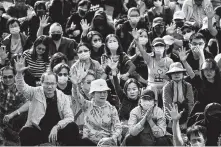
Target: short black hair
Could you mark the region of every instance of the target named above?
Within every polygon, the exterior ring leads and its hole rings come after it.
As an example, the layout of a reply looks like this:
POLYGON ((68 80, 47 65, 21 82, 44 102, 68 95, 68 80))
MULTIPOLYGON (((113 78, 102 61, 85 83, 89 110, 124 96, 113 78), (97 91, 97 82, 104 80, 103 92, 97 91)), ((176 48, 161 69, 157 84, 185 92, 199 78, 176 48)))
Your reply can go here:
POLYGON ((20 21, 19 23, 18 19, 14 18, 10 18, 7 22, 7 25, 6 25, 9 31, 9 25, 10 25, 16 22, 17 24, 18 22, 19 28, 21 26, 20 21))
POLYGON ((88 43, 82 42, 80 43, 79 43, 76 49, 77 53, 78 51, 81 46, 85 46, 86 47, 91 51, 90 45, 88 43))
POLYGON ((202 39, 205 43, 206 41, 205 36, 203 34, 199 33, 195 33, 191 35, 190 39, 190 43, 195 39, 202 39))
POLYGON ((53 71, 53 69, 56 65, 60 63, 64 60, 66 64, 68 61, 67 56, 64 54, 60 52, 55 53, 52 57, 51 56, 49 67, 49 71, 53 71))
POLYGON ((205 141, 207 140, 207 135, 206 137, 207 131, 207 130, 204 126, 198 125, 193 125, 187 129, 187 136, 189 141, 190 139, 190 137, 193 133, 195 136, 199 136, 199 134, 203 134, 202 135, 205 141))

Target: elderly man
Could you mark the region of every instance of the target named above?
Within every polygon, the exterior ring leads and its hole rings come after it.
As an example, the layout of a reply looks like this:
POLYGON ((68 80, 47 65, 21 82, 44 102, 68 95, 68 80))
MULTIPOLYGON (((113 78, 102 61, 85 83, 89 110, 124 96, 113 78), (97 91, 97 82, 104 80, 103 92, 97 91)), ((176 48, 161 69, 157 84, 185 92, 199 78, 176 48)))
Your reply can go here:
MULTIPOLYGON (((24 66, 25 58, 20 58, 15 62, 17 74, 16 75, 16 83, 17 89, 23 93, 25 97, 29 99, 30 102, 27 121, 25 125, 19 134, 22 147, 23 146, 32 146, 48 142, 56 143, 56 141, 60 142, 65 145, 78 145, 79 131, 78 126, 73 122, 74 120, 72 111, 70 107, 70 98, 64 94, 60 91, 56 89, 57 85, 57 76, 51 72, 47 72, 43 74, 41 78, 41 82, 42 86, 36 87, 32 87, 27 85, 24 81, 22 74, 23 71, 28 68, 24 66)), ((26 111, 25 109, 21 111, 26 111)))

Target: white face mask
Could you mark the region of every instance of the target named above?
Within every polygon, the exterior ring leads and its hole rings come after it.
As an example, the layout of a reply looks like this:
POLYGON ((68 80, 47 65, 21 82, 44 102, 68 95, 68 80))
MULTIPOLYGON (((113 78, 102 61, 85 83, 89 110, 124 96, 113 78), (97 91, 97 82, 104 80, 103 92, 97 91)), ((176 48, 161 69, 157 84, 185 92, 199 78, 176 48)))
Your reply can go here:
POLYGON ((113 43, 109 43, 107 44, 109 49, 113 50, 117 50, 119 46, 117 42, 111 42, 113 43))
POLYGON ((82 60, 86 60, 90 58, 90 52, 83 52, 80 54, 78 54, 79 59, 82 60))
POLYGON ((159 7, 162 6, 162 1, 154 1, 154 5, 155 7, 159 7))
POLYGON ((163 47, 154 47, 154 50, 155 54, 162 56, 163 56, 163 54, 165 50, 165 48, 163 47))
POLYGON ((20 27, 16 27, 8 29, 10 30, 10 34, 19 34, 20 30, 20 27))
POLYGON ((62 75, 60 78, 58 75, 58 83, 61 84, 66 84, 68 80, 68 77, 66 77, 62 75))
POLYGON ((184 35, 183 36, 185 40, 189 40, 191 35, 194 33, 190 32, 188 33, 187 33, 184 35))
POLYGON ((131 22, 134 23, 138 23, 140 18, 138 17, 130 17, 131 22))
POLYGON ((142 45, 146 45, 148 41, 148 38, 142 37, 139 38, 139 43, 142 45))
POLYGON ((93 43, 93 47, 98 48, 100 48, 102 46, 102 42, 98 41, 95 43, 93 43))

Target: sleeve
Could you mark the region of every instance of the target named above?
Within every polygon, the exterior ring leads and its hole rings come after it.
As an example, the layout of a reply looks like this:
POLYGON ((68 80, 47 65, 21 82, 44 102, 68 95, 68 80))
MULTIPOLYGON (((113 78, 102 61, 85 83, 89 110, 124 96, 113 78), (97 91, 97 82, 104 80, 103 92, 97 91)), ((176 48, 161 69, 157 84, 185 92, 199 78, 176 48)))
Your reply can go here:
POLYGON ((73 15, 71 15, 69 19, 68 18, 65 30, 67 34, 69 34, 73 32, 73 28, 72 30, 71 25, 73 21, 73 15))
POLYGON ((182 7, 182 11, 183 11, 185 15, 186 21, 189 21, 191 19, 189 18, 188 17, 188 8, 187 1, 185 1, 182 7))
POLYGON ((112 107, 112 113, 111 111, 112 115, 112 138, 116 140, 117 140, 117 138, 121 135, 122 131, 122 128, 121 123, 119 119, 118 113, 115 107, 113 105, 112 107))
POLYGON ((123 91, 119 83, 117 76, 113 76, 114 86, 116 93, 121 102, 123 101, 123 100, 126 96, 123 91))
POLYGON ((130 75, 134 70, 135 72, 136 67, 132 62, 129 57, 128 57, 126 53, 123 53, 123 55, 122 59, 123 57, 122 61, 122 65, 120 66, 128 66, 129 67, 128 72, 130 75))
POLYGON ((197 89, 200 89, 203 83, 202 84, 202 80, 200 76, 198 75, 194 75, 196 76, 192 79, 190 79, 190 83, 193 84, 191 85, 197 89))
POLYGON ((170 84, 169 86, 170 83, 167 83, 163 88, 162 99, 163 97, 163 107, 165 114, 165 115, 168 120, 172 120, 171 119, 170 115, 167 109, 169 109, 169 105, 172 104, 172 93, 170 92, 172 92, 170 88, 170 84))
POLYGON ((143 132, 144 127, 138 122, 136 111, 135 110, 137 109, 133 109, 130 113, 130 116, 128 121, 129 131, 130 135, 135 136, 137 136, 142 130, 143 132))
POLYGON ((192 85, 188 83, 187 88, 187 92, 186 97, 188 101, 188 107, 189 111, 188 113, 190 116, 190 113, 192 110, 194 103, 194 96, 193 92, 192 85))

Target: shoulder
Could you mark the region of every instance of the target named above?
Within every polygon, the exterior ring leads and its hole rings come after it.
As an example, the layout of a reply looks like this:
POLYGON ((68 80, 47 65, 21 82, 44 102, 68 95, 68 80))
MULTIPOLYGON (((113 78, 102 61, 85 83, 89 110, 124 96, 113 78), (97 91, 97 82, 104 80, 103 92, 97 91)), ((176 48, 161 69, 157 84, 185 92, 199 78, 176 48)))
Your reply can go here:
POLYGON ((162 109, 157 106, 155 106, 154 111, 154 113, 159 117, 163 117, 161 116, 165 114, 164 113, 162 109))
POLYGON ((136 106, 136 107, 132 109, 130 113, 133 114, 138 114, 140 111, 140 106, 136 106))

